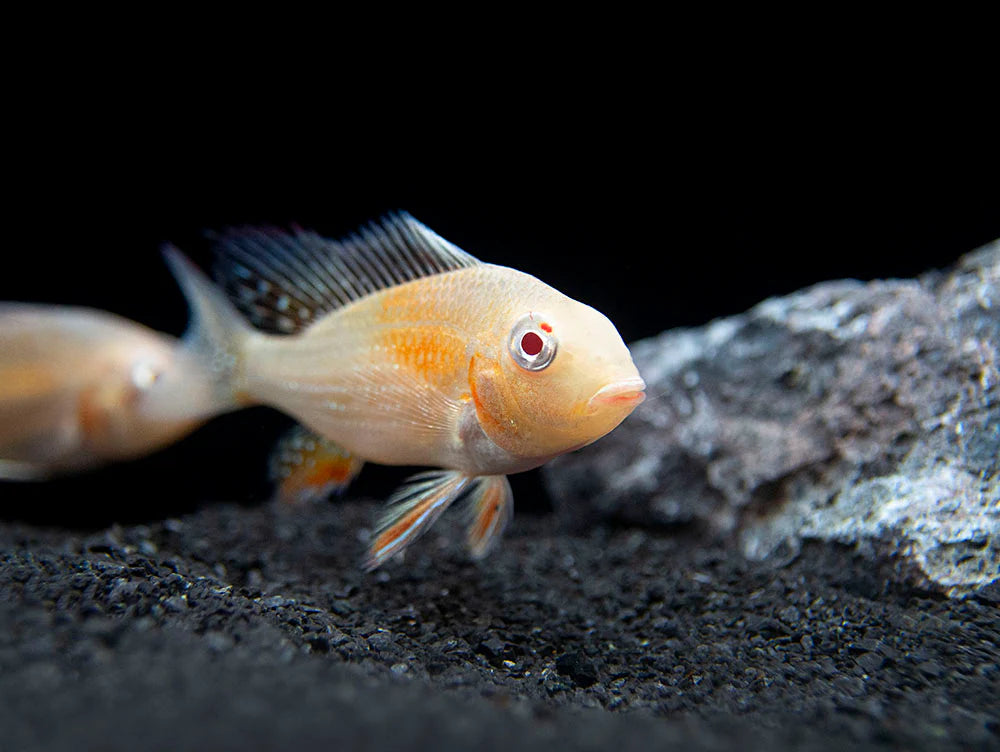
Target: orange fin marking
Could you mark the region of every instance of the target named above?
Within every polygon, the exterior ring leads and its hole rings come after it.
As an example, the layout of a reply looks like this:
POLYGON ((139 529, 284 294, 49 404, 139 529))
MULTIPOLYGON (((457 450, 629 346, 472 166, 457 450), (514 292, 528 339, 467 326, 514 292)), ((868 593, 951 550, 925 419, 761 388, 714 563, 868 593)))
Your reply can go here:
POLYGON ((448 506, 466 490, 472 479, 456 471, 433 471, 415 476, 407 481, 390 499, 387 508, 378 524, 364 564, 365 569, 372 570, 404 550, 425 532, 448 506))
POLYGON ((500 498, 499 489, 490 486, 479 501, 479 508, 475 519, 469 530, 469 535, 468 539, 470 547, 478 546, 487 535, 500 510, 500 498))
POLYGON ((272 458, 272 477, 277 484, 276 497, 281 503, 296 504, 320 500, 335 492, 344 490, 358 473, 363 465, 363 461, 329 441, 310 433, 307 429, 298 426, 280 441, 272 458))
POLYGON ((490 476, 479 480, 479 484, 471 497, 473 520, 467 532, 466 543, 473 557, 478 559, 484 557, 499 538, 506 527, 512 515, 512 495, 509 483, 505 476, 490 476))
POLYGON ((378 551, 387 550, 392 546, 397 545, 401 537, 417 523, 433 504, 436 499, 432 497, 426 500, 377 537, 372 545, 372 549, 378 551))

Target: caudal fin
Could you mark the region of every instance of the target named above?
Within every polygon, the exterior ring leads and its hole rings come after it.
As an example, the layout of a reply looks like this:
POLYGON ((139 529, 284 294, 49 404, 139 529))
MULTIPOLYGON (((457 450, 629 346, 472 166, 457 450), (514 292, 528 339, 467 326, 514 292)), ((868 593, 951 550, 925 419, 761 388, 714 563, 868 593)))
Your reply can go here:
POLYGON ((166 245, 163 249, 164 258, 188 301, 190 316, 188 328, 182 339, 182 347, 189 356, 201 363, 212 382, 218 411, 252 403, 243 392, 238 377, 247 339, 254 333, 223 292, 174 246, 166 245))

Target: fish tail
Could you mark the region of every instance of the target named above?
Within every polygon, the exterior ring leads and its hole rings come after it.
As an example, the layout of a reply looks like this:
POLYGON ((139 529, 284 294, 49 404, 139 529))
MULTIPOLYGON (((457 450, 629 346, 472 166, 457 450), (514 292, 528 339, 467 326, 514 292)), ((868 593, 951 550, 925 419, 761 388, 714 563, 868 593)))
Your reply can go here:
POLYGON ((203 413, 219 413, 256 403, 245 391, 242 376, 247 342, 255 333, 222 291, 207 278, 197 267, 172 245, 166 245, 163 249, 164 257, 188 301, 191 316, 188 328, 181 341, 181 351, 190 362, 198 364, 211 384, 209 403, 203 406, 203 413))

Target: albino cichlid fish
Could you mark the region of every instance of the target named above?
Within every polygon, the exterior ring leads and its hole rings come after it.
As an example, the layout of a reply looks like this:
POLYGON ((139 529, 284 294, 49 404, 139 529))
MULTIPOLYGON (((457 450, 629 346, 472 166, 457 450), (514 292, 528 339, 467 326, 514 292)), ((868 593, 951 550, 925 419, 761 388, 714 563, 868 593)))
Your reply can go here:
POLYGON ((512 494, 505 475, 535 468, 553 457, 591 443, 616 427, 643 400, 645 387, 617 330, 604 315, 522 272, 478 261, 406 214, 396 214, 338 243, 304 231, 238 229, 217 236, 216 286, 174 248, 165 249, 166 258, 190 303, 193 321, 180 346, 166 352, 182 353, 183 368, 166 366, 156 372, 179 377, 155 379, 143 395, 162 407, 177 399, 173 430, 242 406, 264 404, 282 410, 303 425, 279 445, 272 464, 281 497, 290 500, 320 496, 349 483, 365 461, 394 465, 420 465, 439 469, 412 477, 392 498, 375 531, 365 564, 373 569, 411 545, 457 498, 468 497, 473 514, 466 541, 473 556, 482 557, 497 539, 511 516, 512 494), (189 377, 193 386, 185 395, 178 395, 177 382, 189 377))
POLYGON ((191 395, 211 392, 213 384, 198 358, 182 347, 176 339, 110 313, 84 308, 0 302, 0 478, 34 480, 144 455, 181 438, 202 423, 208 416, 185 409, 191 395))

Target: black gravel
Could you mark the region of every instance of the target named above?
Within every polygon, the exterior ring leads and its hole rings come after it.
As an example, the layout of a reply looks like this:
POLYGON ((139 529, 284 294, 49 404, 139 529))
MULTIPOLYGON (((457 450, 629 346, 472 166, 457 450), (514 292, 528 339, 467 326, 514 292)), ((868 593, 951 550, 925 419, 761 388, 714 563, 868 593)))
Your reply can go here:
POLYGON ((361 747, 527 749, 674 746, 683 749, 1000 748, 1000 592, 958 602, 893 585, 849 550, 816 545, 781 563, 749 564, 734 550, 681 536, 631 528, 598 527, 581 534, 562 531, 553 515, 520 515, 500 548, 482 564, 470 564, 448 540, 447 524, 421 541, 407 559, 369 575, 358 568, 373 502, 345 500, 300 511, 216 504, 183 518, 82 534, 7 521, 0 528, 0 749, 282 749, 338 744, 361 747))

